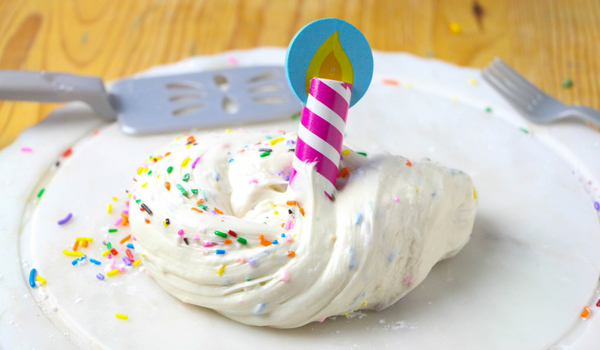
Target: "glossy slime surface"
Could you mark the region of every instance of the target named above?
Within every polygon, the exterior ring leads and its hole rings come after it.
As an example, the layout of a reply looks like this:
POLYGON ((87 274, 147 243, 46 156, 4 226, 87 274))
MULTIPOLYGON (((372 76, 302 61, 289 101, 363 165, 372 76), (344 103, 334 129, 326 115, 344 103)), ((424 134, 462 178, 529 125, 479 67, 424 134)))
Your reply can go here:
POLYGON ((340 169, 348 168, 350 174, 338 179, 338 190, 333 201, 324 196, 325 179, 317 175, 313 164, 295 170, 303 173, 295 190, 287 187, 297 136, 290 134, 237 132, 210 134, 196 140, 194 136, 185 135, 157 152, 139 168, 132 194, 130 220, 136 248, 151 276, 167 291, 182 301, 206 307, 245 324, 286 328, 297 327, 335 315, 346 314, 359 309, 382 309, 391 305, 422 282, 435 263, 456 254, 468 241, 473 225, 477 202, 472 182, 469 176, 459 171, 444 168, 429 161, 411 162, 402 157, 383 154, 366 156, 344 149, 340 169))

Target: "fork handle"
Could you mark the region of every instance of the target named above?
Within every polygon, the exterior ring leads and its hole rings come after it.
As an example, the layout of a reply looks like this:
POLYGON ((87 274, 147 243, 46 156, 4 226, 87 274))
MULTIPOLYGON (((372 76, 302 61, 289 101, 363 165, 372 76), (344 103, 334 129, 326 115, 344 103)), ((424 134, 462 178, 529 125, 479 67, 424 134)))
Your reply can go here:
POLYGON ((585 106, 569 106, 569 108, 560 114, 564 117, 568 117, 573 116, 577 117, 594 125, 600 128, 600 112, 592 108, 585 106))
POLYGON ((73 74, 51 72, 35 71, 22 71, 0 70, 0 100, 47 102, 60 102, 81 101, 87 104, 99 115, 105 119, 111 121, 116 119, 117 114, 110 102, 109 97, 105 90, 103 82, 99 77, 73 75, 73 74))

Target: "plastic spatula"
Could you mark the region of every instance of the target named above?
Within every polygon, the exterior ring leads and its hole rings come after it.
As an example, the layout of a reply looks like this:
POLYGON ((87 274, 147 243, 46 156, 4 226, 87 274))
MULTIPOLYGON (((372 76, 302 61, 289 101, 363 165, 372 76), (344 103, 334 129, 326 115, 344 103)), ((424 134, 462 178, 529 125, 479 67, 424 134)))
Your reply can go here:
POLYGON ((256 66, 204 71, 200 72, 152 77, 128 78, 115 81, 107 93, 103 81, 99 77, 81 76, 63 73, 31 71, 0 71, 0 100, 36 101, 41 102, 58 102, 81 101, 86 103, 101 117, 110 121, 118 119, 123 132, 130 134, 143 134, 165 132, 207 127, 228 126, 272 120, 291 115, 299 111, 302 107, 295 96, 288 87, 283 66, 256 66))

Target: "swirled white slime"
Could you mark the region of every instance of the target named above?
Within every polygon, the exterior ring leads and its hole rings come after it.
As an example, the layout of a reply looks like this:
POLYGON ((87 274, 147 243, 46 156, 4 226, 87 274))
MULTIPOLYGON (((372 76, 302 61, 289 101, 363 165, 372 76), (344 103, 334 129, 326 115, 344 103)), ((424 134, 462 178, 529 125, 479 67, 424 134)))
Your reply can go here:
POLYGON ((326 197, 315 175, 314 167, 309 165, 302 169, 295 189, 287 188, 287 180, 293 156, 296 134, 233 132, 207 135, 195 140, 183 136, 155 154, 160 160, 149 160, 138 173, 133 191, 136 201, 131 201, 130 220, 136 248, 151 276, 168 292, 185 302, 209 308, 244 324, 292 328, 333 315, 346 314, 358 309, 381 309, 393 304, 422 281, 436 262, 454 255, 468 242, 477 209, 471 178, 462 172, 444 168, 429 161, 411 163, 404 158, 387 154, 365 156, 352 152, 343 157, 339 168, 349 168, 349 178, 338 180, 338 191, 333 202, 326 197), (227 238, 216 235, 215 231, 227 234, 227 238), (267 156, 263 147, 273 150, 267 156), (142 204, 152 212, 142 210, 142 204))

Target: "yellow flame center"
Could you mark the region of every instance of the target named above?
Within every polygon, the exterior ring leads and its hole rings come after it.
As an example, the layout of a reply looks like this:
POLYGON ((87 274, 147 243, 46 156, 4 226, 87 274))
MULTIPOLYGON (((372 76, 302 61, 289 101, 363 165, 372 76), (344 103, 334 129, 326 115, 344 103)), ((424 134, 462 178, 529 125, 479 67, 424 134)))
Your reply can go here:
POLYGON ((305 83, 306 93, 309 93, 311 79, 315 77, 341 81, 353 84, 353 71, 351 63, 348 57, 344 51, 339 41, 339 32, 336 31, 325 40, 316 51, 309 63, 306 74, 305 83))

